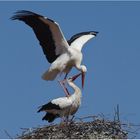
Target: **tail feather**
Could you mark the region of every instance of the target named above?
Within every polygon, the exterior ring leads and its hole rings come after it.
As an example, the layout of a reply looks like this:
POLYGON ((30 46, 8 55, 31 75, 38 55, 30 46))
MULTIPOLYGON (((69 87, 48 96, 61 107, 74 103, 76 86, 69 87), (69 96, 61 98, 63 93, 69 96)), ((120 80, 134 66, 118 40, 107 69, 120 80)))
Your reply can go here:
POLYGON ((59 115, 58 114, 46 113, 46 115, 41 119, 44 120, 45 120, 49 122, 49 123, 54 121, 55 119, 59 117, 59 115))
POLYGON ((57 76, 59 72, 59 70, 57 69, 56 69, 49 71, 49 70, 45 72, 42 76, 42 79, 45 80, 54 80, 57 76))

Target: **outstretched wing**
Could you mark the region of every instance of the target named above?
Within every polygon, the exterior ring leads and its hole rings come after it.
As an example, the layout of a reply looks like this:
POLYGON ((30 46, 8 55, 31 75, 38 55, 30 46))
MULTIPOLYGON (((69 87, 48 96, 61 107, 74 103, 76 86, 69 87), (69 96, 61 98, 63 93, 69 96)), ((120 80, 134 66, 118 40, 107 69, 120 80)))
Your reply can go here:
POLYGON ((49 63, 51 63, 56 60, 57 57, 66 51, 67 51, 68 46, 69 46, 58 24, 54 21, 48 18, 44 17, 41 15, 34 13, 30 11, 21 10, 21 11, 16 12, 16 14, 12 17, 10 18, 13 20, 20 20, 24 22, 33 29, 34 32, 38 40, 49 63))
POLYGON ((90 31, 86 32, 82 32, 74 35, 69 39, 71 40, 68 40, 68 44, 72 47, 76 48, 81 51, 82 48, 84 44, 92 38, 96 36, 98 32, 94 31, 90 31))

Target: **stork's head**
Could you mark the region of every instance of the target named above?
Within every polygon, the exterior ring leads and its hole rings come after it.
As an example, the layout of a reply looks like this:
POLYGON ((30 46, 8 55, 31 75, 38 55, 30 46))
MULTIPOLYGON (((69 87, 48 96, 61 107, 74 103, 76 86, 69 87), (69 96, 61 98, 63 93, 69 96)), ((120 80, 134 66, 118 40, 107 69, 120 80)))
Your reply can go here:
POLYGON ((81 65, 81 71, 82 73, 86 73, 87 71, 87 69, 85 65, 81 65))

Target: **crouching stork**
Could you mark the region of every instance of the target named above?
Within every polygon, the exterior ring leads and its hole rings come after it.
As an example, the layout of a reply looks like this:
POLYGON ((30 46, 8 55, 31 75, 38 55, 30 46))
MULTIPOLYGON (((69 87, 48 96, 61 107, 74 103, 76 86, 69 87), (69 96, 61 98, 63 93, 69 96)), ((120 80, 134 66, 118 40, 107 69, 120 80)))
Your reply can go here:
POLYGON ((49 122, 53 122, 55 119, 59 117, 63 119, 61 120, 65 120, 68 121, 68 117, 72 115, 73 116, 77 111, 81 103, 81 98, 82 96, 80 88, 75 85, 73 81, 80 75, 77 76, 77 75, 71 78, 67 79, 66 80, 69 86, 73 88, 74 92, 73 94, 68 97, 62 97, 55 99, 54 99, 48 103, 40 107, 40 110, 39 108, 38 112, 45 111, 46 113, 46 115, 41 119, 44 120, 45 120, 49 122))

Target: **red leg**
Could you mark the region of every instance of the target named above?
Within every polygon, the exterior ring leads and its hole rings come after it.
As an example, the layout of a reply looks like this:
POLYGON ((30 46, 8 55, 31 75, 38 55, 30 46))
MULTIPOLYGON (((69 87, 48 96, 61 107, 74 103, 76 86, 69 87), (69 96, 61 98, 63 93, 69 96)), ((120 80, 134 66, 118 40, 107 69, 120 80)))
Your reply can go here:
POLYGON ((60 84, 63 89, 65 94, 66 94, 66 97, 69 97, 70 95, 69 91, 68 90, 66 87, 64 82, 66 81, 64 79, 63 81, 59 81, 60 84))

